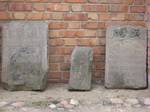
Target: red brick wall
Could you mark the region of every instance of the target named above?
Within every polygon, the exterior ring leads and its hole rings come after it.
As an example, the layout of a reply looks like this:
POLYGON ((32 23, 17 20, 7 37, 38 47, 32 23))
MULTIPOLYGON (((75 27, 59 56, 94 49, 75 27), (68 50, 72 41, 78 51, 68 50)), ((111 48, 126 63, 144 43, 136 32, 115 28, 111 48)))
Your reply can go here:
MULTIPOLYGON (((129 25, 133 25, 146 26, 146 23, 150 29, 150 26, 148 20, 145 22, 144 19, 146 9, 145 4, 145 0, 0 0, 0 21, 9 20, 43 20, 48 21, 49 25, 49 39, 48 43, 50 47, 49 50, 49 64, 50 68, 49 73, 49 78, 50 82, 67 82, 69 76, 70 60, 70 56, 73 49, 75 45, 85 46, 89 46, 93 48, 94 53, 93 76, 93 81, 97 81, 102 80, 104 76, 105 54, 105 37, 106 33, 105 32, 107 27, 118 24, 122 25, 126 24, 129 25)), ((150 9, 147 4, 148 4, 149 0, 148 0, 146 5, 149 13, 150 9)))

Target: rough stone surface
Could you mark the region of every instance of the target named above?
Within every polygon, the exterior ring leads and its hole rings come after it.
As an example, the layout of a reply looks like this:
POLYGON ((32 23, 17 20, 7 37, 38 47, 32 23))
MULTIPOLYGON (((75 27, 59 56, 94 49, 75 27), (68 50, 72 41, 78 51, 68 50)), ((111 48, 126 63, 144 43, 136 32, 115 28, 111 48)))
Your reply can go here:
POLYGON ((147 87, 147 82, 146 63, 147 39, 147 31, 146 29, 142 27, 124 26, 115 26, 108 28, 107 32, 106 47, 106 57, 105 85, 108 88, 120 88, 125 89, 123 88, 130 89, 142 89, 147 87))
POLYGON ((88 47, 75 47, 75 48, 72 54, 71 59, 71 68, 70 75, 69 86, 69 90, 90 90, 91 88, 91 72, 92 68, 93 54, 92 49, 88 47))
POLYGON ((38 21, 22 21, 16 22, 18 21, 11 21, 13 22, 6 23, 3 27, 2 33, 3 39, 2 61, 2 79, 3 87, 9 90, 41 90, 45 89, 47 81, 48 62, 47 49, 47 36, 48 28, 47 23, 38 21))

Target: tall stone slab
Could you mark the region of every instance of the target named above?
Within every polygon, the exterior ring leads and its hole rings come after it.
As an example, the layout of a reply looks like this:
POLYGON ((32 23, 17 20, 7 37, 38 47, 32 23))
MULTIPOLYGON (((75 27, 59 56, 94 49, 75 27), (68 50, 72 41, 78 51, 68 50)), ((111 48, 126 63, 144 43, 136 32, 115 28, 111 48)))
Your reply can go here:
POLYGON ((93 53, 91 48, 89 47, 75 47, 75 48, 72 54, 71 59, 71 66, 70 75, 69 86, 69 90, 90 90, 91 88, 91 81, 92 69, 93 53))
POLYGON ((47 82, 48 63, 47 46, 48 28, 47 23, 39 21, 12 21, 3 25, 2 34, 3 39, 2 44, 3 42, 2 51, 2 75, 1 75, 3 87, 9 90, 44 90, 46 86, 47 82))
POLYGON ((124 26, 114 26, 109 28, 108 28, 107 32, 106 43, 106 54, 105 81, 105 86, 108 88, 113 88, 132 89, 142 89, 147 87, 147 75, 146 68, 147 46, 147 31, 146 29, 142 27, 124 26))

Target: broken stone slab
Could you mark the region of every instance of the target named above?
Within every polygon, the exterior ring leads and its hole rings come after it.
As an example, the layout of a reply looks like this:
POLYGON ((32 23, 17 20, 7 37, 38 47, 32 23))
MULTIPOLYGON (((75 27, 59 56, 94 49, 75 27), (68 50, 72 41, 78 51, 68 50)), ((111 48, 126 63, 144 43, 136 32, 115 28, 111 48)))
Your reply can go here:
POLYGON ((142 89, 147 88, 147 75, 146 68, 147 46, 147 32, 146 28, 141 27, 127 26, 113 26, 109 28, 108 28, 107 32, 106 43, 106 57, 105 76, 105 84, 106 88, 123 89, 142 89))
POLYGON ((2 51, 2 73, 1 77, 2 81, 2 84, 5 89, 12 90, 43 90, 46 88, 47 82, 48 62, 47 47, 48 47, 47 43, 47 39, 48 35, 47 36, 48 30, 48 26, 46 22, 38 21, 12 21, 3 25, 2 34, 3 39, 2 44, 3 42, 2 51))
POLYGON ((92 69, 93 53, 92 48, 88 47, 75 47, 71 56, 71 68, 70 73, 69 86, 69 90, 90 90, 91 88, 91 81, 92 69))

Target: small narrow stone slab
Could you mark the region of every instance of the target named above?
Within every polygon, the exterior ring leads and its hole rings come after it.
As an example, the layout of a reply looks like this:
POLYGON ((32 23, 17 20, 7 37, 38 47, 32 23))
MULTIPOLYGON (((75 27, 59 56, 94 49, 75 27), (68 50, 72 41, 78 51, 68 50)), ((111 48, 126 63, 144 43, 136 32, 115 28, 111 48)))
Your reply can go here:
POLYGON ((48 47, 47 43, 47 39, 48 35, 47 36, 48 31, 48 27, 47 23, 39 21, 12 21, 3 25, 2 34, 3 40, 3 44, 2 49, 3 47, 2 54, 2 74, 1 76, 2 80, 2 84, 5 89, 12 90, 44 90, 46 87, 47 82, 48 62, 47 47, 48 47))
POLYGON ((75 48, 72 54, 71 59, 71 66, 70 75, 69 86, 69 90, 90 90, 91 88, 91 81, 92 69, 93 53, 92 48, 88 47, 75 47, 75 48))
POLYGON ((115 26, 108 28, 107 32, 106 45, 106 57, 105 76, 105 85, 107 88, 132 89, 142 89, 147 88, 147 75, 146 68, 147 46, 147 32, 146 28, 141 27, 125 26, 115 26))

